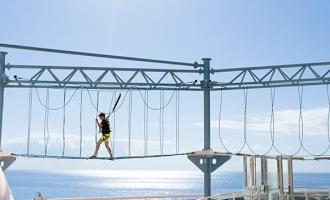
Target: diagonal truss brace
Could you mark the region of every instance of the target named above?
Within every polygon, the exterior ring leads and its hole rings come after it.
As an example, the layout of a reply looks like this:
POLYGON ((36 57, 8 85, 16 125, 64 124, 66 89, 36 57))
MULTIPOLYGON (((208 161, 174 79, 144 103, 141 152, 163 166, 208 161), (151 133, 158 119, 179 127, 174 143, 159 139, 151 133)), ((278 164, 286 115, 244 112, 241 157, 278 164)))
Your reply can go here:
POLYGON ((191 81, 199 78, 200 74, 198 70, 162 69, 125 68, 88 67, 58 66, 19 65, 11 65, 7 67, 8 74, 11 70, 15 70, 18 72, 23 69, 32 71, 31 77, 21 77, 20 74, 16 75, 14 79, 9 78, 7 81, 6 87, 25 87, 54 88, 75 88, 79 87, 91 89, 123 89, 127 88, 140 89, 162 89, 171 90, 175 89, 186 90, 199 90, 200 86, 195 81, 191 81), (59 78, 61 73, 62 75, 65 71, 67 75, 63 79, 59 78), (91 78, 93 74, 96 78, 91 78))
POLYGON ((212 90, 228 90, 250 88, 258 88, 281 87, 293 86, 306 85, 317 85, 328 84, 330 80, 330 62, 321 62, 319 63, 310 63, 287 65, 266 66, 260 67, 234 68, 229 69, 225 69, 213 70, 214 73, 212 79, 212 90))

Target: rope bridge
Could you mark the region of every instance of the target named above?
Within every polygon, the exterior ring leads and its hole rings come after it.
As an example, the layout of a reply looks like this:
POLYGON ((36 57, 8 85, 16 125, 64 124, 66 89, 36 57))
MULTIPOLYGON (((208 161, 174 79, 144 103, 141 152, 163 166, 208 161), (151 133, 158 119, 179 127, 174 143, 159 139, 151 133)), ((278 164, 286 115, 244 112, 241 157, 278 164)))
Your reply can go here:
MULTIPOLYGON (((3 48, 10 48, 64 54, 123 60, 145 63, 151 63, 172 66, 189 67, 193 69, 143 68, 86 67, 33 65, 19 65, 5 64, 5 53, 2 53, 1 67, 3 68, 2 84, 3 88, 29 88, 27 144, 26 153, 16 155, 30 157, 76 159, 88 159, 82 156, 83 130, 83 95, 85 91, 96 114, 101 112, 99 103, 101 90, 109 90, 113 91, 107 114, 113 117, 113 131, 111 145, 114 150, 116 146, 116 114, 121 109, 124 102, 128 101, 127 121, 128 135, 127 139, 128 155, 115 158, 117 159, 159 157, 164 156, 187 155, 180 152, 180 91, 189 91, 220 92, 219 105, 218 133, 219 141, 225 151, 224 154, 233 155, 246 155, 269 156, 273 150, 277 155, 288 156, 297 156, 303 152, 307 153, 307 156, 317 158, 329 156, 330 144, 330 97, 329 93, 330 69, 330 62, 306 63, 298 64, 222 69, 211 69, 209 65, 210 59, 203 59, 203 64, 196 62, 191 63, 110 55, 34 47, 6 44, 0 44, 3 48), (314 152, 306 147, 305 140, 303 109, 303 88, 308 85, 325 85, 326 89, 328 105, 327 134, 327 147, 320 152, 314 152), (277 87, 296 87, 298 92, 299 115, 298 120, 298 137, 299 147, 290 154, 282 152, 275 140, 276 136, 275 125, 275 109, 276 91, 277 87), (248 140, 248 93, 250 89, 268 88, 270 92, 269 136, 272 144, 261 154, 255 150, 248 140), (227 90, 243 90, 243 143, 236 152, 225 145, 221 126, 222 120, 223 92, 227 90), (67 142, 66 128, 67 124, 67 106, 76 95, 80 95, 79 112, 79 156, 66 156, 67 142), (38 98, 38 102, 44 107, 43 140, 44 151, 43 155, 31 154, 31 130, 33 99, 34 91, 38 98), (132 155, 132 129, 133 91, 137 91, 143 103, 143 155, 139 156, 132 155), (62 147, 61 156, 49 155, 49 118, 51 111, 62 110, 62 147), (164 154, 164 139, 165 135, 164 118, 164 109, 173 101, 175 101, 174 123, 175 129, 175 154, 164 154), (159 154, 151 155, 148 148, 150 139, 150 111, 158 111, 159 154), (50 107, 50 89, 63 89, 63 104, 58 107, 50 107), (149 92, 159 90, 159 106, 155 107, 150 105, 149 92), (34 70, 29 77, 21 77, 20 70, 34 70), (112 109, 116 100, 123 92, 123 96, 116 109, 112 109), (69 72, 62 80, 56 71, 64 71, 69 72), (171 92, 169 100, 165 102, 164 94, 165 90, 171 92), (46 89, 46 95, 43 99, 38 91, 42 88, 46 89), (101 74, 95 79, 91 79, 90 72, 101 74), (7 75, 16 70, 18 74, 14 74, 13 79, 7 75), (96 91, 95 101, 90 91, 96 91), (72 94, 68 96, 67 90, 72 90, 72 94), (79 73, 83 77, 76 81, 79 73), (126 73, 126 79, 119 73, 126 73), (49 78, 44 78, 45 73, 49 74, 49 78), (251 154, 243 151, 247 149, 251 154), (200 76, 204 74, 204 79, 200 76)), ((204 126, 208 126, 204 131, 206 135, 210 135, 210 122, 205 121, 204 126)), ((204 99, 204 110, 210 103, 210 99, 204 99)), ((96 128, 94 139, 96 143, 98 130, 96 128)), ((204 142, 210 140, 210 136, 205 138, 204 142)), ((206 117, 211 113, 204 113, 206 117)))
MULTIPOLYGON (((96 103, 93 99, 90 89, 86 88, 80 88, 74 89, 71 95, 67 98, 67 88, 64 88, 63 93, 63 105, 56 107, 52 107, 49 105, 50 93, 50 89, 46 88, 46 94, 45 101, 43 101, 38 88, 31 87, 29 90, 28 116, 27 145, 26 154, 15 154, 16 156, 36 158, 46 158, 69 159, 89 159, 89 157, 82 156, 83 126, 82 118, 83 104, 83 92, 87 92, 90 103, 95 111, 97 116, 101 111, 99 108, 99 99, 101 91, 96 91, 96 103), (79 94, 79 156, 69 156, 65 154, 66 150, 66 109, 76 94, 79 94), (37 97, 39 104, 43 107, 44 111, 43 133, 44 151, 44 155, 33 154, 30 149, 31 137, 32 110, 34 90, 37 97), (48 155, 48 145, 50 136, 49 131, 49 119, 50 111, 56 111, 58 110, 62 110, 63 115, 62 126, 62 155, 48 155)), ((144 107, 143 117, 144 153, 140 156, 133 156, 131 152, 132 138, 132 121, 133 99, 133 89, 131 88, 124 93, 121 101, 120 102, 121 91, 113 91, 108 112, 104 112, 109 116, 113 116, 114 123, 111 144, 113 152, 115 150, 115 131, 116 112, 120 111, 125 101, 128 101, 128 118, 127 122, 128 130, 128 156, 113 157, 117 160, 121 159, 138 158, 165 157, 183 155, 187 155, 187 153, 180 153, 180 113, 180 90, 173 90, 170 95, 169 100, 165 103, 164 91, 160 91, 159 96, 159 107, 154 107, 149 104, 149 90, 142 91, 137 89, 140 99, 141 97, 144 107), (172 101, 175 101, 175 154, 164 154, 164 137, 165 133, 164 126, 164 111, 169 106, 172 101), (149 123, 149 110, 158 111, 159 113, 159 150, 160 154, 154 155, 150 155, 148 151, 149 133, 148 129, 149 123)), ((98 130, 96 127, 94 139, 96 144, 97 142, 98 130)), ((97 159, 107 160, 107 157, 98 157, 97 159)))
POLYGON ((108 157, 98 157, 94 158, 79 156, 66 156, 48 155, 29 154, 13 154, 13 155, 21 157, 34 158, 45 158, 60 159, 64 159, 83 160, 115 160, 134 159, 138 159, 153 158, 166 157, 179 156, 183 156, 193 154, 191 153, 177 153, 173 154, 159 154, 155 155, 137 156, 115 156, 111 159, 108 157))

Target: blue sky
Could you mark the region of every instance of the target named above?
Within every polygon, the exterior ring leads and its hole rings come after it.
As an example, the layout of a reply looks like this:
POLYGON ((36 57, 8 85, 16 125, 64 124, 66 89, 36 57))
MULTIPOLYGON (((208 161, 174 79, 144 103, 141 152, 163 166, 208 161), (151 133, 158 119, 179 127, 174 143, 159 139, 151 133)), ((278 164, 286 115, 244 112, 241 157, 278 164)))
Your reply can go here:
MULTIPOLYGON (((205 57, 212 58, 212 68, 224 68, 312 62, 329 61, 330 39, 329 13, 330 1, 325 1, 169 1, 39 1, 5 1, 1 3, 2 11, 0 15, 0 37, 2 43, 8 43, 131 56, 193 62, 205 57)), ((110 162, 18 159, 12 168, 71 169, 196 169, 185 157, 149 160, 131 160, 110 162)), ((318 153, 327 146, 326 137, 327 113, 328 105, 325 86, 305 87, 304 98, 304 117, 306 125, 306 146, 318 153)), ((28 90, 11 90, 6 90, 4 117, 4 149, 10 151, 25 151, 28 90), (20 113, 19 123, 18 127, 16 113, 20 113)), ((277 90, 276 106, 277 128, 277 141, 283 151, 289 153, 294 151, 297 145, 298 101, 297 88, 282 88, 277 90)), ((181 151, 193 151, 202 149, 202 93, 181 92, 181 151)), ((13 64, 38 64, 127 67, 158 67, 139 63, 123 62, 99 59, 21 51, 0 48, 8 52, 7 61, 13 64)), ((254 148, 262 153, 269 143, 268 125, 270 108, 269 89, 249 90, 248 118, 251 125, 248 126, 249 140, 254 148)), ((235 152, 242 143, 243 91, 224 91, 223 132, 225 141, 235 152)), ((87 94, 84 92, 84 155, 90 155, 93 149, 95 112, 88 102, 87 94)), ((68 135, 72 138, 68 141, 71 146, 70 153, 77 154, 77 137, 79 133, 79 95, 76 95, 68 109, 68 135)), ((133 151, 137 154, 142 154, 143 123, 141 114, 143 103, 135 92, 133 113, 134 133, 133 151)), ((32 128, 33 152, 42 153, 43 110, 34 95, 34 104, 32 128)), ((121 155, 127 154, 127 101, 117 116, 116 154, 121 155)), ((61 112, 50 112, 51 120, 50 153, 60 153, 61 112)), ((167 128, 165 145, 166 152, 172 152, 174 147, 173 116, 174 106, 172 102, 165 112, 165 124, 167 128)), ((212 95, 212 145, 214 150, 223 151, 217 136, 217 122, 219 93, 215 91, 212 95)), ((151 113, 150 130, 150 151, 158 152, 158 113, 151 113)), ((316 167, 321 171, 329 171, 327 162, 297 163, 297 169, 301 171, 310 171, 316 167)), ((235 158, 223 166, 222 170, 241 170, 241 162, 240 158, 235 158)), ((51 91, 51 104, 55 107, 62 102, 61 91, 51 91)), ((107 111, 112 93, 103 91, 102 109, 107 111)), ((157 105, 157 94, 153 93, 151 104, 157 105)), ((167 99, 171 93, 166 93, 167 99)), ((39 92, 44 95, 45 90, 39 92)))

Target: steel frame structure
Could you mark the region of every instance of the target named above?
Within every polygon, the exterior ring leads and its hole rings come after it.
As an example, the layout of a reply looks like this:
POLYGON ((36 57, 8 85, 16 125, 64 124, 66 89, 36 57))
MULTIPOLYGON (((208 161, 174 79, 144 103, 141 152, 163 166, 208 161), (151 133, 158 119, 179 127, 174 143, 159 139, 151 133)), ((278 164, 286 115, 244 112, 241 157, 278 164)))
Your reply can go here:
POLYGON ((212 90, 228 90, 252 88, 262 88, 292 86, 307 85, 317 85, 328 84, 330 79, 330 62, 311 63, 288 65, 222 69, 211 69, 211 58, 203 58, 201 63, 194 62, 190 63, 149 59, 91 53, 34 47, 6 44, 0 44, 0 47, 68 54, 73 55, 88 56, 142 62, 156 63, 170 65, 191 67, 191 69, 170 69, 128 68, 94 67, 54 66, 22 65, 14 65, 6 64, 5 60, 6 52, 0 52, 0 71, 1 75, 0 88, 0 144, 1 146, 3 103, 4 88, 28 88, 32 87, 41 88, 77 88, 100 89, 122 89, 175 90, 202 91, 204 96, 204 142, 203 153, 198 155, 201 161, 199 168, 203 168, 204 176, 204 197, 211 197, 211 173, 215 167, 211 160, 222 155, 207 153, 212 152, 210 140, 211 121, 210 118, 210 95, 212 90), (34 70, 31 76, 22 78, 17 76, 9 77, 10 70, 34 70), (61 79, 56 73, 57 70, 70 72, 65 77, 61 79), (92 79, 89 73, 101 73, 96 79, 92 79), (78 73, 82 74, 80 80, 73 80, 78 73), (131 73, 125 79, 120 73, 131 73), (111 75, 112 80, 106 80, 105 75, 111 75), (49 74, 48 78, 42 78, 45 73, 49 74), (188 74, 188 80, 183 78, 188 74), (136 77, 140 74, 140 78, 136 77))

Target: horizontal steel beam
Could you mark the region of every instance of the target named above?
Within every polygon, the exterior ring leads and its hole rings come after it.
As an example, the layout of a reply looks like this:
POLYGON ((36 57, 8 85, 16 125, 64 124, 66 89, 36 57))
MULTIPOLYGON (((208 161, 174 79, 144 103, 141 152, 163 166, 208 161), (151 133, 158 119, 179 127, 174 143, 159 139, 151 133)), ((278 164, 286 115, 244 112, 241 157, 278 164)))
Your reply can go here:
POLYGON ((197 62, 193 63, 182 62, 170 61, 154 59, 141 58, 133 57, 122 56, 103 54, 94 53, 75 51, 63 50, 57 49, 45 48, 28 46, 18 45, 0 43, 0 47, 11 48, 24 50, 37 51, 43 52, 56 53, 74 55, 84 56, 95 57, 103 58, 116 59, 131 61, 147 62, 154 63, 160 63, 165 64, 176 65, 187 66, 200 67, 198 63, 197 62))
POLYGON ((242 89, 251 88, 249 89, 258 88, 283 87, 295 86, 314 85, 320 85, 329 84, 330 78, 330 62, 321 62, 317 63, 306 63, 300 64, 280 65, 257 67, 237 68, 225 69, 213 70, 212 83, 212 90, 227 90, 242 89), (220 79, 219 81, 216 79, 220 79))
MULTIPOLYGON (((171 91, 175 90, 186 91, 200 91, 200 88, 195 88, 175 87, 155 87, 151 88, 145 87, 134 87, 130 88, 130 87, 123 88, 115 86, 102 86, 94 88, 91 88, 87 86, 66 86, 65 88, 67 89, 74 89, 78 88, 92 90, 135 90, 166 90, 171 91)), ((37 88, 42 88, 61 89, 65 89, 63 88, 65 87, 61 87, 54 85, 23 85, 19 86, 15 85, 9 85, 5 87, 8 88, 32 88, 30 87, 37 88)))
POLYGON ((221 72, 241 71, 244 70, 259 70, 275 68, 291 68, 295 67, 310 66, 317 66, 330 65, 330 62, 316 62, 314 63, 308 63, 294 64, 276 65, 263 66, 249 67, 242 67, 238 68, 232 67, 234 68, 218 69, 213 69, 213 71, 214 73, 221 72))
POLYGON ((46 68, 58 70, 73 70, 78 69, 85 70, 100 71, 104 70, 123 71, 136 71, 155 72, 167 72, 186 73, 195 73, 197 74, 202 73, 198 70, 193 70, 195 69, 190 70, 182 69, 170 69, 150 68, 129 68, 109 67, 94 67, 66 66, 62 66, 42 65, 6 65, 7 70, 8 69, 39 69, 46 68))
POLYGON ((197 81, 201 75, 199 70, 163 69, 137 68, 120 68, 98 67, 85 67, 63 66, 22 65, 6 65, 6 73, 7 77, 4 81, 7 88, 24 87, 55 88, 77 88, 100 89, 129 89, 133 88, 142 89, 150 89, 154 90, 159 89, 174 90, 178 89, 183 90, 200 90, 200 85, 197 81))

